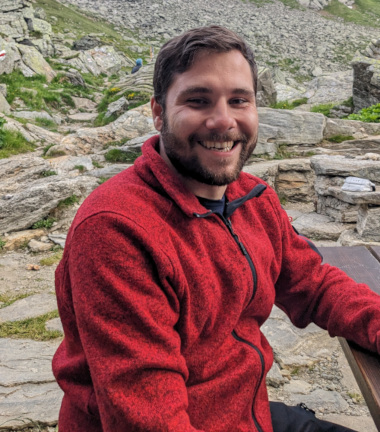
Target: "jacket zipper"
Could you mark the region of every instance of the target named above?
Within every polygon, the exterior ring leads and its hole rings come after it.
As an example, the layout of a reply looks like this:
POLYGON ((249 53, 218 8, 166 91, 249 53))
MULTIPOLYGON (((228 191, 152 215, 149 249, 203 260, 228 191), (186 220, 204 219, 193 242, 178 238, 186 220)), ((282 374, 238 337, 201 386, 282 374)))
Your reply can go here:
POLYGON ((262 354, 258 347, 246 340, 237 335, 235 330, 232 330, 232 335, 236 340, 246 344, 256 351, 256 352, 259 356, 261 365, 261 372, 260 377, 257 383, 256 387, 254 391, 252 405, 252 418, 256 427, 259 432, 263 432, 263 431, 258 422, 255 416, 253 406, 256 398, 257 392, 264 376, 264 372, 265 368, 263 355, 262 354))
MULTIPOLYGON (((249 254, 243 244, 240 240, 238 236, 234 231, 230 219, 225 219, 227 218, 223 217, 222 218, 232 236, 236 242, 239 246, 242 252, 246 258, 250 266, 253 277, 253 291, 252 296, 249 303, 253 300, 257 289, 257 274, 252 260, 249 254)), ((254 392, 252 406, 252 416, 254 423, 256 427, 259 432, 263 432, 255 416, 253 406, 256 396, 259 387, 263 378, 265 368, 263 355, 262 354, 258 347, 242 338, 237 335, 235 330, 233 330, 232 334, 235 339, 241 342, 246 344, 256 351, 259 356, 261 365, 261 374, 254 392)))
POLYGON ((222 216, 222 219, 226 225, 233 238, 240 248, 243 254, 247 260, 250 267, 253 278, 253 290, 251 298, 249 302, 250 303, 251 303, 256 293, 257 287, 257 275, 255 267, 251 258, 249 254, 243 244, 240 240, 237 234, 234 232, 231 221, 222 216))

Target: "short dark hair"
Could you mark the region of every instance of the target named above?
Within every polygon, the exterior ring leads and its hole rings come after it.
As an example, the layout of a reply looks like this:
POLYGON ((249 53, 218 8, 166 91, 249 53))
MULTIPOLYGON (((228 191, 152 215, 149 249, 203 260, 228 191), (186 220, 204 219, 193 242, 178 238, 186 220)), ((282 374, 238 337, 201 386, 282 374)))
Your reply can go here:
POLYGON ((181 74, 188 70, 192 65, 197 54, 202 51, 227 52, 234 50, 239 50, 249 64, 252 73, 255 95, 257 90, 257 66, 255 61, 253 52, 246 42, 240 37, 230 30, 220 26, 212 25, 214 26, 203 27, 192 29, 170 40, 163 45, 157 57, 155 65, 153 81, 155 99, 164 109, 167 92, 174 79, 175 74, 181 74))

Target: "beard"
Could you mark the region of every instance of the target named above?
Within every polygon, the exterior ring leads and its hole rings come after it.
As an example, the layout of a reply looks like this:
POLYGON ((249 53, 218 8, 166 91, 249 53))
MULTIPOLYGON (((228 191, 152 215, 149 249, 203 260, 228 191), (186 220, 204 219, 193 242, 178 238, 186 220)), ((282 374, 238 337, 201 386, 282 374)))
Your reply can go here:
POLYGON ((251 155, 257 143, 257 134, 250 139, 244 134, 237 135, 235 134, 217 134, 213 133, 206 136, 202 136, 195 134, 190 135, 186 140, 180 138, 170 131, 166 115, 163 113, 163 120, 161 132, 161 138, 167 156, 175 169, 184 177, 193 179, 204 184, 216 186, 225 186, 237 180, 244 165, 251 155), (181 149, 193 149, 199 145, 198 141, 214 141, 216 142, 239 141, 241 148, 238 161, 233 169, 226 171, 230 162, 221 160, 218 167, 212 168, 204 165, 196 154, 189 156, 184 155, 181 149))

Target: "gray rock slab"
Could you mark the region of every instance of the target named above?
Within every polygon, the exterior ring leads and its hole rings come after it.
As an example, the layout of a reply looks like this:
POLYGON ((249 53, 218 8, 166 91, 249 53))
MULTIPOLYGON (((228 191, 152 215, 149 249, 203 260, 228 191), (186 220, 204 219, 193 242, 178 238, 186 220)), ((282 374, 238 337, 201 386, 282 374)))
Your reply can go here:
POLYGON ((365 178, 374 182, 378 182, 380 177, 380 161, 361 159, 350 157, 327 155, 320 155, 311 157, 310 162, 312 167, 315 171, 316 175, 338 176, 345 177, 352 176, 361 178, 365 178))
POLYGON ((39 342, 27 340, 7 339, 0 339, 0 430, 18 429, 22 427, 33 426, 38 422, 50 425, 56 424, 63 393, 55 381, 51 368, 51 361, 60 341, 39 342))
POLYGON ((295 367, 311 365, 321 359, 329 356, 336 345, 336 341, 329 337, 328 333, 312 323, 305 329, 299 329, 293 326, 285 313, 276 307, 274 307, 269 318, 262 327, 263 332, 273 349, 275 358, 281 367, 295 367))
POLYGON ((48 233, 48 237, 53 243, 57 244, 62 247, 62 249, 64 248, 66 240, 67 234, 53 233, 49 234, 48 233))
POLYGON ((24 339, 18 339, 0 338, 0 387, 12 387, 24 384, 37 384, 54 382, 55 380, 52 372, 51 365, 52 358, 61 340, 56 340, 45 342, 41 342, 24 339))
POLYGON ((373 204, 380 205, 380 191, 364 192, 356 192, 344 191, 337 187, 329 187, 327 190, 327 194, 331 195, 345 202, 352 204, 373 204))
POLYGON ((322 114, 290 110, 279 110, 267 108, 258 108, 259 119, 260 123, 265 124, 278 129, 276 137, 271 138, 278 144, 297 145, 301 144, 306 145, 319 144, 323 138, 323 131, 325 127, 325 118, 322 114))
POLYGON ((314 391, 307 395, 301 394, 291 394, 289 399, 289 403, 292 404, 305 403, 307 406, 315 411, 322 411, 332 413, 338 413, 343 411, 348 408, 348 404, 338 392, 334 391, 328 391, 321 389, 319 389, 314 391))
POLYGON ((296 229, 302 234, 311 239, 322 240, 330 240, 337 241, 342 232, 355 226, 351 224, 345 224, 337 222, 332 221, 328 216, 323 215, 312 212, 301 216, 296 219, 293 224, 296 229))
POLYGON ((92 171, 86 173, 86 175, 95 177, 100 178, 110 178, 126 169, 133 165, 127 164, 114 164, 116 165, 111 165, 107 167, 92 170, 92 171))
POLYGON ((48 330, 53 331, 58 331, 62 333, 62 334, 64 333, 62 325, 60 318, 54 318, 54 319, 47 321, 46 324, 45 328, 48 330))
POLYGON ((9 388, 0 387, 0 403, 1 407, 0 416, 0 430, 18 429, 30 426, 34 426, 38 423, 49 425, 53 425, 57 424, 60 407, 63 393, 56 382, 51 383, 31 384, 9 388))
POLYGON ((45 119, 47 120, 54 121, 54 118, 46 112, 44 111, 38 112, 40 111, 14 111, 12 114, 16 117, 26 119, 30 119, 34 120, 37 118, 45 119))
POLYGON ((338 240, 338 245, 341 246, 380 246, 380 242, 372 240, 367 240, 362 238, 356 229, 352 228, 344 231, 343 231, 338 240))
POLYGON ((40 293, 42 294, 37 294, 18 300, 12 304, 0 310, 0 323, 9 321, 11 322, 24 320, 26 319, 40 316, 52 311, 57 310, 57 305, 56 298, 53 294, 40 293))
POLYGON ((86 122, 94 120, 97 116, 99 114, 95 113, 91 113, 82 112, 74 114, 68 116, 69 119, 75 121, 81 121, 86 122))

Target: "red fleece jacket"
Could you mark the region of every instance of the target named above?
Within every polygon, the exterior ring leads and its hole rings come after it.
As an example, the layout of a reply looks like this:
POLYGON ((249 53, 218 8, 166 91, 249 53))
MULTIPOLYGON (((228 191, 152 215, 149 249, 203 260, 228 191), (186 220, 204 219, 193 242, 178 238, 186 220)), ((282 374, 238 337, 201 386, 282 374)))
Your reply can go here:
MULTIPOLYGON (((312 321, 329 331, 331 336, 340 335, 380 353, 380 298, 363 285, 358 285, 339 270, 326 264, 322 266, 320 257, 304 240, 295 234, 275 194, 269 187, 258 197, 231 204, 236 208, 230 219, 235 238, 221 217, 208 212, 171 171, 155 150, 159 138, 155 137, 144 143, 143 154, 134 165, 97 188, 86 200, 77 214, 68 235, 64 255, 56 273, 56 291, 65 337, 53 360, 53 369, 57 380, 65 393, 59 419, 60 432, 187 431, 227 432, 272 431, 265 377, 272 364, 272 351, 260 328, 268 317, 274 303, 284 310, 296 326, 304 327, 312 321)), ((244 196, 263 181, 243 172, 237 181, 228 186, 226 196, 229 203, 244 196)))

